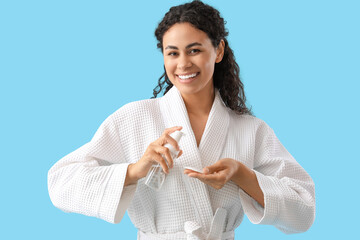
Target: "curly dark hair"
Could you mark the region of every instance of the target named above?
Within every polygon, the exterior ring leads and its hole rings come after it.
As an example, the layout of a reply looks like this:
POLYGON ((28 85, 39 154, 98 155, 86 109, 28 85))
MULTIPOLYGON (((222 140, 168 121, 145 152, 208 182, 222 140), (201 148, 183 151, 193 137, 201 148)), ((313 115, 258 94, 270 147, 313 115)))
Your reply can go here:
MULTIPOLYGON (((225 21, 220 15, 219 11, 208 5, 198 0, 191 1, 192 2, 177 6, 171 7, 169 11, 167 12, 155 31, 155 35, 158 41, 157 46, 163 53, 163 37, 167 30, 175 24, 178 23, 189 23, 196 28, 206 33, 215 48, 219 45, 222 39, 225 43, 224 55, 221 62, 215 64, 213 79, 213 83, 215 88, 219 89, 221 97, 226 106, 233 110, 236 114, 246 114, 253 115, 252 111, 246 107, 246 99, 244 91, 244 86, 239 77, 240 69, 236 61, 232 50, 229 46, 226 36, 228 36, 228 32, 225 28, 225 21)), ((158 79, 158 84, 153 91, 154 96, 150 98, 156 98, 163 88, 166 82, 164 95, 170 90, 173 86, 168 77, 164 66, 165 73, 158 79)))

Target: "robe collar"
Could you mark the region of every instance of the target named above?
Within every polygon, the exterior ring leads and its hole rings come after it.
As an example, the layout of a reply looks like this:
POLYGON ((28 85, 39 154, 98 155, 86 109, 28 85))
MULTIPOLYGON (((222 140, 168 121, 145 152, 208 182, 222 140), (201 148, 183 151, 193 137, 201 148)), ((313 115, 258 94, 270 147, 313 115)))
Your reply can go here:
MULTIPOLYGON (((214 151, 214 147, 220 144, 222 140, 224 140, 226 136, 229 123, 229 110, 222 101, 221 96, 219 90, 215 87, 215 97, 208 117, 204 131, 202 135, 198 150, 202 153, 209 151, 214 151)), ((167 110, 166 118, 165 123, 167 128, 175 126, 181 126, 183 127, 182 131, 188 136, 189 140, 193 144, 197 147, 195 135, 192 129, 187 110, 183 99, 179 90, 174 86, 161 98, 162 106, 162 110, 167 110)))
MULTIPOLYGON (((207 121, 198 149, 195 136, 191 126, 186 107, 180 92, 174 85, 160 100, 160 106, 166 128, 177 126, 182 126, 182 131, 184 135, 179 143, 180 147, 183 151, 183 155, 174 162, 180 167, 189 166, 201 170, 206 166, 212 165, 219 160, 224 146, 226 143, 226 138, 229 126, 230 117, 228 109, 223 102, 220 95, 219 90, 215 88, 215 96, 207 121)), ((197 179, 191 178, 183 173, 183 179, 195 210, 201 225, 205 227, 205 231, 209 231, 212 218, 214 214, 212 209, 207 187, 209 187, 197 179)))

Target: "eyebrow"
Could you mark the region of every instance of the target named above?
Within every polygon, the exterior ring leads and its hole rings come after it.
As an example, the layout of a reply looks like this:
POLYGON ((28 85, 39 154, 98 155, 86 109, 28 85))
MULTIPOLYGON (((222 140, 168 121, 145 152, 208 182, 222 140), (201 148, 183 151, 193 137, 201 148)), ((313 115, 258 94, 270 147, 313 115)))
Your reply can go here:
MULTIPOLYGON (((186 49, 188 49, 194 46, 202 46, 202 44, 197 42, 193 42, 195 43, 192 43, 186 46, 186 49)), ((165 49, 165 50, 168 49, 174 49, 178 50, 179 49, 175 46, 168 45, 165 49)))

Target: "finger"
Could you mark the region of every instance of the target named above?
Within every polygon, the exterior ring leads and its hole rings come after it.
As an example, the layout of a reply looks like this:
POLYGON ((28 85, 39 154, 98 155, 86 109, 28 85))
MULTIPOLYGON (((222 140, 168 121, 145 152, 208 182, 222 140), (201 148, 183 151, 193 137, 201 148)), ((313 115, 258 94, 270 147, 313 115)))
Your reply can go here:
POLYGON ((185 169, 184 172, 185 174, 194 173, 199 173, 197 172, 189 169, 185 169))
POLYGON ((163 145, 167 143, 167 137, 172 133, 178 130, 181 130, 182 128, 182 126, 176 126, 174 127, 165 129, 162 134, 155 142, 159 145, 163 145))
POLYGON ((217 172, 224 169, 226 167, 219 161, 214 164, 209 166, 208 166, 203 169, 203 172, 206 174, 210 174, 216 172, 217 172))
POLYGON ((163 135, 166 134, 168 135, 178 130, 181 130, 182 128, 182 126, 173 126, 175 127, 167 128, 165 129, 163 133, 163 135))
POLYGON ((186 171, 186 174, 191 177, 195 177, 199 179, 206 179, 204 178, 208 175, 205 175, 205 174, 190 170, 191 169, 186 169, 184 172, 186 171))
POLYGON ((190 177, 197 178, 200 180, 202 179, 199 173, 195 172, 190 172, 186 174, 190 177))
POLYGON ((207 178, 203 177, 204 176, 206 175, 201 176, 201 177, 198 175, 202 175, 200 174, 193 173, 188 175, 189 177, 196 178, 200 181, 216 189, 220 189, 222 185, 217 182, 213 181, 206 180, 206 179, 207 178))
POLYGON ((178 155, 178 159, 183 153, 183 151, 181 149, 178 155))
POLYGON ((215 185, 218 181, 217 177, 213 176, 206 175, 201 173, 193 172, 187 174, 189 177, 196 178, 201 181, 207 184, 215 183, 215 185))
POLYGON ((180 151, 180 148, 177 141, 175 139, 168 135, 165 135, 165 141, 170 144, 178 151, 180 151))
POLYGON ((212 174, 206 174, 194 172, 192 172, 188 174, 188 176, 193 177, 195 177, 202 181, 211 182, 218 182, 220 179, 218 175, 212 174))
POLYGON ((158 153, 162 154, 166 159, 164 160, 166 160, 169 167, 172 168, 174 163, 173 164, 173 160, 170 154, 170 150, 167 148, 163 146, 156 146, 154 150, 158 153))
POLYGON ((152 157, 152 159, 158 163, 159 163, 162 168, 164 172, 168 174, 169 173, 169 169, 164 158, 158 153, 156 152, 154 152, 151 157, 152 157))

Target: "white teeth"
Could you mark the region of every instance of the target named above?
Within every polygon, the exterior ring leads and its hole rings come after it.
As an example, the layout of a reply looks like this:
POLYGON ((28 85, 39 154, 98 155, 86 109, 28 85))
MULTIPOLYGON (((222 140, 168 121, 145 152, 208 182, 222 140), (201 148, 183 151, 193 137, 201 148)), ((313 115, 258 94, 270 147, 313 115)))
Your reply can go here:
POLYGON ((194 77, 198 74, 196 73, 189 75, 179 75, 178 74, 179 78, 184 79, 186 79, 194 77))

